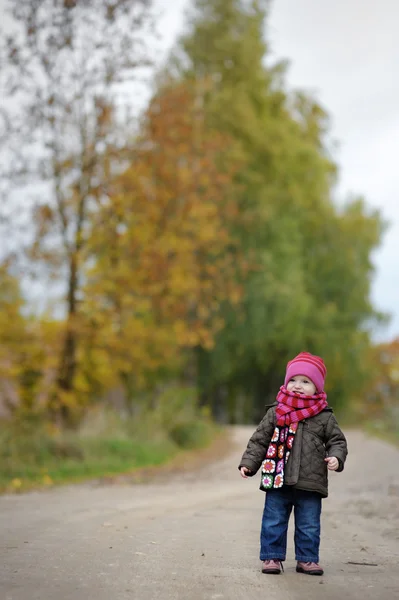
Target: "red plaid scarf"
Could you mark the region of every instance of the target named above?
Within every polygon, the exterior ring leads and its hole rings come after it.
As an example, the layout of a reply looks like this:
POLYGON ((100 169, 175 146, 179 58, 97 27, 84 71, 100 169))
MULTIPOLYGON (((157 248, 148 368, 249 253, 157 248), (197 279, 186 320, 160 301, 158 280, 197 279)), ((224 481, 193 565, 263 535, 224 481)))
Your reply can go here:
POLYGON ((288 391, 283 385, 281 387, 277 397, 278 406, 276 407, 277 425, 287 425, 300 421, 318 414, 327 407, 327 396, 324 391, 310 396, 305 395, 288 391))
POLYGON ((324 391, 312 396, 307 396, 289 391, 282 385, 277 396, 278 404, 276 408, 276 414, 277 420, 275 428, 262 465, 260 490, 265 491, 281 488, 284 484, 285 468, 293 447, 299 421, 316 415, 327 407, 327 396, 324 391))

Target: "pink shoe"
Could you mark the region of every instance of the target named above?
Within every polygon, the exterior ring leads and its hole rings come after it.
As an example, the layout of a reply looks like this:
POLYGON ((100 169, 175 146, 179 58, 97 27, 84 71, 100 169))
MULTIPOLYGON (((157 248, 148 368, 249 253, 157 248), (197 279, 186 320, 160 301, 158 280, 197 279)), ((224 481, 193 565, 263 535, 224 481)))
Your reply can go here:
POLYGON ((262 573, 267 574, 280 574, 282 569, 284 571, 282 563, 280 560, 264 560, 262 566, 262 573))
POLYGON ((310 575, 319 576, 323 575, 324 571, 323 570, 320 566, 319 564, 312 562, 304 562, 298 561, 297 564, 296 568, 296 572, 310 575))

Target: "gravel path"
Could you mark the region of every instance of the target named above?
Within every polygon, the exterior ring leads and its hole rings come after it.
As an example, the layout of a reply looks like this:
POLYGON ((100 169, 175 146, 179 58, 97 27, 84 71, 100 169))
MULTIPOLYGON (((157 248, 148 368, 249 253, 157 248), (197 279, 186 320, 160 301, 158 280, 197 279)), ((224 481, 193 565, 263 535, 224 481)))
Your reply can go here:
POLYGON ((0 498, 0 600, 247 600, 252 599, 283 600, 393 600, 399 596, 399 450, 357 432, 348 433, 349 455, 344 473, 330 475, 330 496, 323 504, 321 562, 326 570, 323 577, 310 577, 295 573, 291 527, 289 551, 284 574, 279 576, 261 575, 258 557, 259 531, 264 495, 258 489, 258 478, 241 480, 236 466, 253 428, 246 427, 232 428, 233 452, 223 459, 188 472, 162 476, 145 484, 132 484, 127 481, 111 484, 87 484, 0 498))

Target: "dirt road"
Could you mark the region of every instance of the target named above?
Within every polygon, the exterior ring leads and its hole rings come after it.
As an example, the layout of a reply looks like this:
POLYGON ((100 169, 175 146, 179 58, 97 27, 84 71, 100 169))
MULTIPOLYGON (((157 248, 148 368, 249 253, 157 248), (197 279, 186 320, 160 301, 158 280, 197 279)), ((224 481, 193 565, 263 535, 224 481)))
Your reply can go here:
POLYGON ((356 432, 348 433, 349 456, 345 472, 330 476, 330 496, 323 504, 321 561, 326 570, 323 578, 311 577, 295 573, 291 528, 289 552, 284 574, 279 576, 261 575, 258 557, 259 530, 264 494, 258 490, 258 477, 245 481, 240 478, 236 466, 252 429, 242 427, 233 430, 234 450, 227 458, 190 473, 179 474, 140 485, 124 484, 109 485, 89 484, 17 496, 0 497, 0 600, 247 600, 257 598, 295 600, 393 600, 399 597, 399 450, 356 432))

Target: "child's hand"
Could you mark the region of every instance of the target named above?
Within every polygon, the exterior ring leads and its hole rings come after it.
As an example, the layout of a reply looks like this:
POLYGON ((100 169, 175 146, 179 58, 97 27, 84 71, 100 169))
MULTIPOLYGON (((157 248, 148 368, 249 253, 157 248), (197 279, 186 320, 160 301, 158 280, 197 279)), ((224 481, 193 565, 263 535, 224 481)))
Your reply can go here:
POLYGON ((248 478, 248 474, 252 473, 251 472, 251 470, 246 467, 241 467, 240 469, 240 473, 243 478, 248 478))
POLYGON ((339 466, 339 462, 337 458, 335 457, 327 457, 326 459, 325 457, 325 462, 327 462, 328 469, 334 471, 336 471, 337 470, 339 466))

